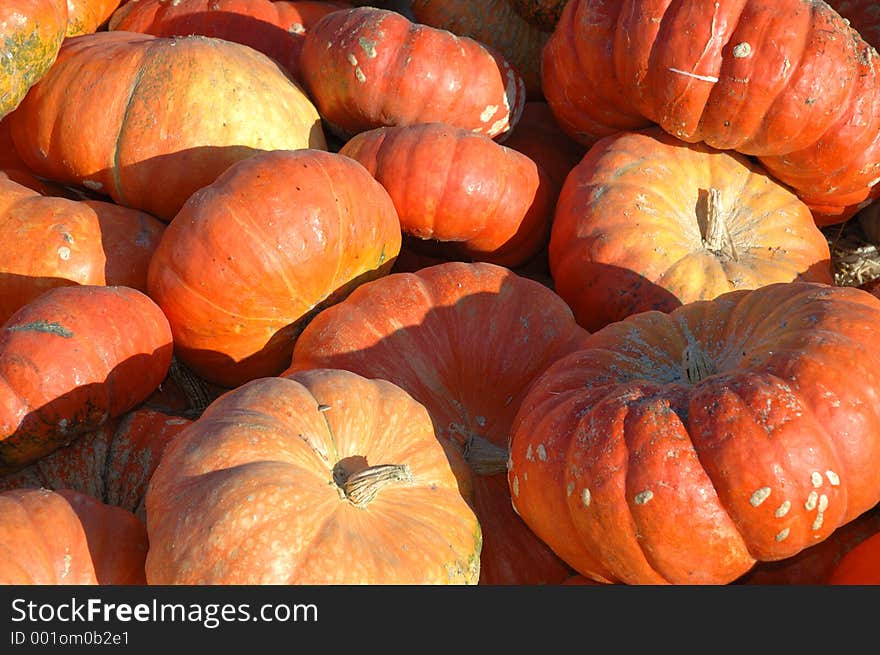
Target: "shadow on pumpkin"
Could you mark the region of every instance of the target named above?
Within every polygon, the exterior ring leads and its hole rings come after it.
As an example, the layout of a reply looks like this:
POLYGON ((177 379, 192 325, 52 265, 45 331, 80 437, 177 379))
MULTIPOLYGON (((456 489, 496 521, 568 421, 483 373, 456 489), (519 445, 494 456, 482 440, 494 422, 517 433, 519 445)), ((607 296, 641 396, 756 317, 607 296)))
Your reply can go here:
POLYGON ((504 279, 496 293, 476 292, 461 298, 454 306, 439 304, 429 308, 418 323, 410 324, 404 298, 387 293, 374 308, 361 302, 361 311, 332 308, 333 321, 345 325, 337 328, 331 323, 311 324, 324 341, 351 349, 337 354, 318 355, 306 362, 294 354, 289 371, 312 368, 336 368, 349 370, 370 379, 382 378, 399 386, 427 408, 438 438, 459 481, 459 488, 474 510, 483 531, 480 585, 560 584, 573 570, 540 540, 514 511, 507 477, 508 441, 512 422, 530 382, 556 358, 569 351, 587 335, 573 324, 561 301, 553 302, 550 291, 534 281, 504 279), (369 324, 358 321, 359 314, 369 309, 377 312, 369 324), (522 282, 541 290, 523 297, 522 282), (360 348, 349 341, 353 341, 372 342, 360 348), (399 315, 392 312, 398 303, 403 307, 399 315))
MULTIPOLYGON (((18 414, 19 399, 15 389, 7 384, 0 385, 0 476, 16 472, 58 449, 71 443, 86 433, 97 429, 110 419, 120 416, 146 399, 154 389, 143 392, 144 380, 159 370, 166 371, 171 357, 172 344, 168 343, 150 353, 141 353, 126 359, 114 367, 101 382, 78 383, 79 372, 73 367, 67 370, 43 370, 41 377, 45 377, 38 392, 28 390, 30 394, 40 393, 47 398, 40 406, 27 408, 23 415, 18 414)), ((14 360, 11 367, 36 371, 45 368, 46 353, 38 353, 42 358, 32 360, 30 353, 5 353, 0 351, 3 368, 7 368, 9 361, 14 360)), ((68 354, 59 347, 58 358, 75 354, 75 350, 68 354)))

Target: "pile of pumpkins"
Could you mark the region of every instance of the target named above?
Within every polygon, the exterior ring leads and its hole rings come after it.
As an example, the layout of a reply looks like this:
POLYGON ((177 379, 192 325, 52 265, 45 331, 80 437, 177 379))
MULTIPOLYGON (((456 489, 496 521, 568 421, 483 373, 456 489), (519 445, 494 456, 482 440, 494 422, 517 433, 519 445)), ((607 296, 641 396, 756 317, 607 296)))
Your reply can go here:
POLYGON ((826 230, 880 208, 880 19, 874 2, 802 0, 530 0, 368 2, 269 0, 3 0, 0 15, 0 567, 3 584, 375 584, 588 585, 880 584, 880 287, 836 284, 826 230))

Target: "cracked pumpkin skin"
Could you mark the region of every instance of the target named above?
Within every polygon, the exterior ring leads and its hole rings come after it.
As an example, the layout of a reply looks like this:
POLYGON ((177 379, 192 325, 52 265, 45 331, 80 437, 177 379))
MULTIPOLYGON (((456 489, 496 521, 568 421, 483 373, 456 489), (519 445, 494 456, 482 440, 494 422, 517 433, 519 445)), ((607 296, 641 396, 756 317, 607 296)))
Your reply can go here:
POLYGON ((68 23, 68 6, 66 0, 4 0, 0 5, 0 119, 16 109, 28 91, 48 70, 55 61, 65 35, 68 23))
POLYGON ((156 584, 476 584, 479 575, 480 525, 462 493, 425 408, 400 388, 382 379, 368 379, 347 371, 323 369, 255 380, 221 396, 169 444, 152 478, 145 499, 150 548, 146 563, 147 582, 156 584))
POLYGON ((880 334, 880 301, 864 290, 793 281, 726 294, 714 300, 692 303, 667 314, 651 310, 617 322, 589 336, 582 349, 556 362, 532 386, 513 422, 508 480, 516 509, 536 534, 579 572, 599 581, 633 584, 726 584, 740 577, 758 561, 784 560, 819 542, 880 502, 880 415, 876 396, 880 387, 880 357, 874 347, 880 334))

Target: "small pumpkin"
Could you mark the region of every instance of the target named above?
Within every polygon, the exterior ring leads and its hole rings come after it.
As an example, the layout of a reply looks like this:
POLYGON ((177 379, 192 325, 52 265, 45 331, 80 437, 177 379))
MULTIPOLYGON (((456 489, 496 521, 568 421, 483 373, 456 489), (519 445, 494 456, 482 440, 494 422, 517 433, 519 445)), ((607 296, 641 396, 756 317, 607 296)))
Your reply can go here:
POLYGON ((569 174, 558 199, 549 249, 549 260, 556 291, 571 306, 579 322, 591 332, 636 312, 654 309, 664 311, 698 300, 709 300, 734 289, 751 289, 775 282, 800 280, 832 284, 833 276, 828 240, 816 225, 809 208, 790 191, 765 173, 761 166, 732 151, 718 151, 701 144, 686 144, 655 127, 635 133, 623 132, 599 141, 569 174))
POLYGON ((403 234, 423 242, 422 247, 432 254, 449 259, 484 261, 514 267, 531 259, 548 242, 554 203, 549 176, 532 159, 481 134, 445 123, 420 123, 413 125, 376 128, 358 133, 342 146, 338 153, 359 161, 388 192, 395 206, 403 234))
POLYGON ((360 286, 341 302, 320 312, 297 338, 287 373, 318 368, 342 368, 366 377, 385 379, 400 387, 426 407, 463 489, 473 489, 473 506, 483 531, 480 584, 556 584, 571 571, 513 512, 506 477, 510 426, 519 404, 531 382, 556 359, 571 350, 586 336, 561 298, 542 285, 495 264, 447 262, 408 273, 396 273, 360 286))
POLYGON ((150 262, 147 281, 148 294, 160 306, 171 324, 177 357, 198 376, 211 383, 230 388, 257 377, 279 374, 289 363, 295 337, 314 314, 341 299, 359 284, 388 273, 402 244, 400 225, 394 205, 386 190, 357 162, 340 154, 311 149, 262 152, 232 166, 210 184, 195 192, 167 228, 150 262))
POLYGON ((168 446, 147 490, 146 511, 150 547, 146 562, 147 581, 153 584, 473 584, 479 579, 480 525, 462 494, 424 407, 386 380, 370 380, 346 371, 320 370, 250 381, 218 398, 168 446))
POLYGON ((526 95, 523 77, 506 58, 473 39, 411 21, 401 13, 375 7, 365 6, 333 12, 320 19, 306 34, 300 59, 303 83, 330 132, 346 141, 359 132, 383 126, 397 126, 428 122, 444 122, 502 140, 519 119, 526 95))
POLYGON ((589 335, 581 349, 556 361, 531 386, 513 422, 508 479, 515 508, 533 531, 578 572, 596 580, 632 584, 725 584, 736 580, 759 562, 784 560, 818 543, 880 502, 880 412, 874 399, 880 384, 880 361, 873 345, 880 336, 880 300, 860 289, 790 281, 723 295, 713 300, 690 303, 667 313, 648 311, 628 317, 589 335))
POLYGON ((263 151, 276 149, 327 148, 318 113, 307 96, 269 57, 245 45, 203 36, 168 38, 130 32, 104 31, 66 39, 55 64, 10 117, 12 136, 16 150, 31 172, 51 180, 98 191, 121 205, 144 211, 169 222, 191 194, 215 179, 228 165, 263 151))
POLYGON ((20 470, 87 432, 94 430, 110 418, 127 412, 148 397, 166 376, 172 355, 172 338, 169 324, 160 308, 144 293, 128 287, 117 286, 73 285, 52 288, 17 310, 0 328, 0 475, 20 470))

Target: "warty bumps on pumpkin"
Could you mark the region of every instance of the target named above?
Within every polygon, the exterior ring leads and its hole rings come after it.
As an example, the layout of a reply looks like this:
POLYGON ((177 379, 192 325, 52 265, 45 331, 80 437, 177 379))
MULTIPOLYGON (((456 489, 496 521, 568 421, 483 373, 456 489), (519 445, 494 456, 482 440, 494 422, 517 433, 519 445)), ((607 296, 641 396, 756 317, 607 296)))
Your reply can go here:
POLYGON ((270 149, 327 148, 319 116, 307 95, 267 56, 245 45, 210 37, 157 37, 141 33, 106 31, 66 39, 53 66, 10 117, 13 142, 20 157, 34 173, 54 181, 76 185, 110 196, 117 204, 143 210, 169 222, 191 194, 212 181, 232 163, 270 149))
POLYGON ((810 207, 818 225, 841 223, 880 194, 880 55, 826 3, 814 0, 682 0, 569 0, 542 54, 542 83, 546 98, 564 130, 585 145, 622 130, 638 129, 655 123, 679 139, 756 157, 773 176, 790 187, 810 207))

